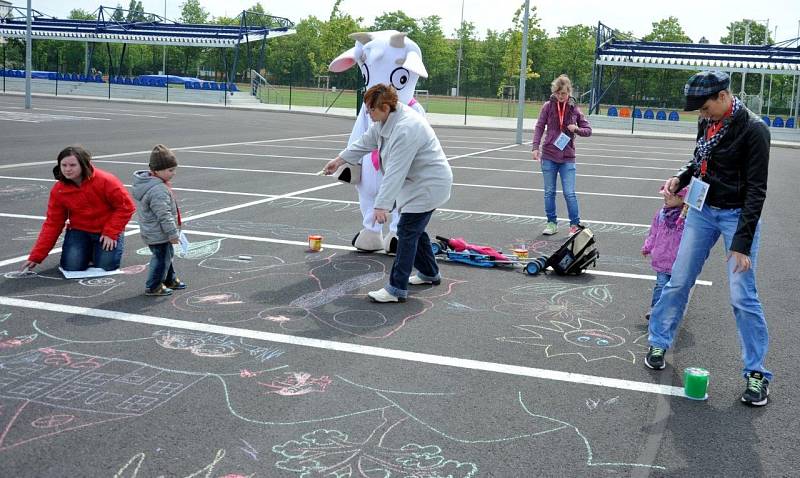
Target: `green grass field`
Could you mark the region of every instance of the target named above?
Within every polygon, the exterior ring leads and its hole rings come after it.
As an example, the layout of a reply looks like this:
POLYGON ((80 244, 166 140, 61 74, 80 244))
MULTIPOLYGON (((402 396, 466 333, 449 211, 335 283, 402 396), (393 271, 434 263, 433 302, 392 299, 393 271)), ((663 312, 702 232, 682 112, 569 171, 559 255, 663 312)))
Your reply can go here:
MULTIPOLYGON (((299 106, 305 106, 347 108, 355 108, 356 100, 356 93, 352 90, 344 90, 334 91, 310 88, 292 88, 280 86, 259 89, 259 97, 263 103, 299 106)), ((466 110, 467 116, 516 117, 517 105, 516 101, 509 102, 498 99, 484 98, 473 98, 438 96, 430 96, 422 94, 416 97, 428 113, 464 115, 466 110)), ((541 102, 529 102, 525 103, 525 118, 537 118, 542 106, 541 102)), ((681 121, 697 121, 696 113, 688 114, 678 110, 681 121)), ((605 114, 607 106, 601 104, 601 114, 605 114)), ((583 105, 584 111, 588 105, 583 105)))

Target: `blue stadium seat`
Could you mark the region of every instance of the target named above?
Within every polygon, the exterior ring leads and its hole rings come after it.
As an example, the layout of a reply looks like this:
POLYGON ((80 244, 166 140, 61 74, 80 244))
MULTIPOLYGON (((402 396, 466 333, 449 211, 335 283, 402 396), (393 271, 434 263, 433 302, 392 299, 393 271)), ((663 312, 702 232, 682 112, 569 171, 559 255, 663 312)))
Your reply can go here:
POLYGON ((86 82, 87 78, 85 75, 81 74, 80 74, 78 78, 80 82, 86 82))
POLYGON ((48 80, 56 80, 57 78, 57 73, 53 72, 50 72, 47 74, 48 80))
POLYGON ((202 89, 205 90, 209 90, 211 89, 210 82, 203 82, 202 85, 202 89))
POLYGON ((184 81, 184 85, 185 89, 193 89, 193 86, 191 81, 184 81))
POLYGON ((633 117, 638 119, 642 118, 642 111, 638 108, 634 108, 633 115, 633 117))
POLYGON ((101 74, 96 74, 94 77, 94 82, 100 83, 104 83, 103 78, 101 74))
POLYGON ((618 116, 618 111, 616 107, 614 106, 610 106, 612 107, 609 107, 607 112, 607 116, 614 117, 618 116))
POLYGON ((665 112, 663 111, 658 111, 656 115, 656 119, 658 120, 662 120, 662 121, 667 119, 667 116, 665 112))
POLYGON ((235 83, 231 83, 230 87, 230 91, 235 92, 239 91, 239 90, 235 83))
POLYGON ((644 113, 643 118, 652 120, 655 118, 655 114, 654 113, 651 109, 647 109, 644 113))
POLYGON ((80 81, 79 79, 79 75, 76 73, 72 73, 71 76, 71 81, 80 81))
POLYGON ((123 81, 125 85, 133 85, 133 82, 131 78, 129 77, 124 77, 124 79, 123 81))
POLYGON ((790 117, 786 120, 785 127, 786 128, 795 128, 795 119, 794 117, 790 117))
POLYGON ((671 121, 680 121, 680 116, 678 112, 676 111, 672 111, 669 113, 668 120, 671 121))
POLYGON ((773 121, 771 126, 777 128, 784 127, 784 121, 782 117, 780 117, 776 116, 773 121))
POLYGON ((219 84, 215 82, 211 82, 210 87, 211 90, 217 91, 221 88, 219 88, 219 84))
POLYGON ((14 77, 20 78, 24 78, 25 76, 25 70, 14 70, 14 77))
POLYGON ((136 86, 140 86, 142 85, 141 80, 137 77, 132 79, 132 84, 136 86))
POLYGON ((764 123, 768 126, 772 125, 771 124, 771 121, 769 117, 765 115, 764 114, 761 118, 764 123))
POLYGON ((5 70, 6 72, 5 68, 0 68, 0 77, 4 77, 5 75, 5 70))

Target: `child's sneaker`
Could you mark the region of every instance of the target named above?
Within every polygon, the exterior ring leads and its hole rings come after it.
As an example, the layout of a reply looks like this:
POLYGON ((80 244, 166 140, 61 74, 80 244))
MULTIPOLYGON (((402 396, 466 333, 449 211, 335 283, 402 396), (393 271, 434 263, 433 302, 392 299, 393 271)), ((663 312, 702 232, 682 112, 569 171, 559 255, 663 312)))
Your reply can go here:
POLYGON ((558 228, 557 223, 553 222, 548 222, 542 233, 544 235, 553 235, 557 233, 558 232, 558 228))
POLYGON ((145 291, 145 296, 170 296, 174 291, 170 288, 166 287, 162 284, 154 289, 145 291))
POLYGON ((769 388, 768 390, 769 381, 761 372, 749 372, 746 377, 746 388, 741 397, 741 401, 747 405, 756 406, 765 406, 768 402, 769 388))
POLYGON ((166 287, 173 290, 182 290, 187 288, 187 284, 183 282, 178 278, 176 277, 174 281, 172 282, 165 282, 164 285, 166 287))
POLYGON ((658 347, 650 346, 644 361, 646 367, 655 370, 661 370, 665 368, 665 362, 664 355, 666 350, 658 347))
POLYGON ((573 235, 580 231, 581 230, 581 226, 577 224, 575 225, 571 225, 569 231, 569 235, 573 235))

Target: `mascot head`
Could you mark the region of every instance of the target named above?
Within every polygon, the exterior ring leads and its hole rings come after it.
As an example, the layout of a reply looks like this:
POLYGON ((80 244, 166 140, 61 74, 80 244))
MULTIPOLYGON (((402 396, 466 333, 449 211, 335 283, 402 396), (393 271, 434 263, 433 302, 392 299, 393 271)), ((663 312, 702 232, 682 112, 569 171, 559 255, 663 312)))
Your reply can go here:
POLYGON ((399 100, 405 104, 409 103, 413 97, 417 82, 420 77, 427 78, 428 74, 422 60, 420 48, 414 41, 406 37, 406 33, 390 30, 385 31, 352 33, 350 37, 355 40, 355 46, 341 54, 330 63, 329 70, 338 73, 346 70, 357 64, 365 80, 367 89, 380 83, 393 85, 397 91, 399 100))

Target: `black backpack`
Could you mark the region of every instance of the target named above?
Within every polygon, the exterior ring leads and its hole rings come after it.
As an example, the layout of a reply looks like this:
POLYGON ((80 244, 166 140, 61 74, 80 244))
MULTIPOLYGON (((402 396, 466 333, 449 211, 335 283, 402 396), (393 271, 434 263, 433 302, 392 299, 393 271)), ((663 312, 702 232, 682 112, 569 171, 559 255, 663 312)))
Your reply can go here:
POLYGON ((545 267, 551 267, 558 275, 581 275, 591 265, 596 267, 596 262, 599 257, 599 252, 592 231, 585 227, 579 225, 579 231, 569 237, 561 247, 547 259, 545 267))

